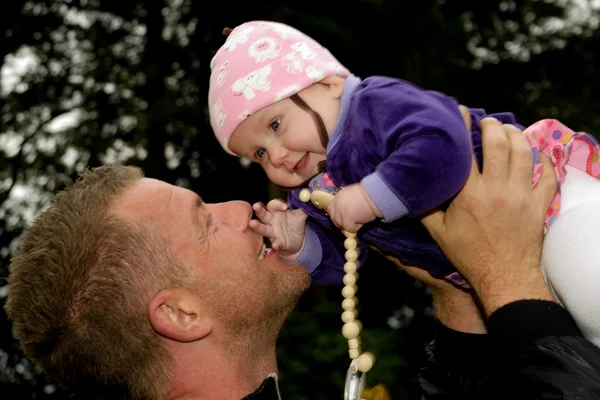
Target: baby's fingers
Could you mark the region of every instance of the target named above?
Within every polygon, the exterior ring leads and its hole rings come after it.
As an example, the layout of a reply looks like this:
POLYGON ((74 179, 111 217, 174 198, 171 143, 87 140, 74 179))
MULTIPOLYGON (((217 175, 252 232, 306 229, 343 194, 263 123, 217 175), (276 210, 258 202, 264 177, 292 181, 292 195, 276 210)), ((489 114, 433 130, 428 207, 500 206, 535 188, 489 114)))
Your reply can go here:
POLYGON ((270 222, 272 216, 262 202, 258 202, 254 204, 253 204, 252 208, 254 211, 257 217, 262 221, 266 223, 270 222))
POLYGON ((353 222, 348 221, 348 222, 343 223, 341 227, 343 231, 354 233, 358 232, 358 231, 362 226, 364 224, 361 224, 353 222))
POLYGON ((271 241, 271 249, 275 251, 279 251, 282 250, 283 246, 283 242, 279 239, 277 238, 273 238, 271 241))
POLYGON ((288 208, 287 204, 283 201, 279 199, 273 199, 267 203, 267 207, 266 207, 269 212, 282 212, 287 210, 288 208))
POLYGON ((270 238, 274 236, 274 231, 272 227, 268 225, 262 223, 257 220, 250 220, 249 223, 249 227, 251 228, 260 234, 264 237, 270 238))

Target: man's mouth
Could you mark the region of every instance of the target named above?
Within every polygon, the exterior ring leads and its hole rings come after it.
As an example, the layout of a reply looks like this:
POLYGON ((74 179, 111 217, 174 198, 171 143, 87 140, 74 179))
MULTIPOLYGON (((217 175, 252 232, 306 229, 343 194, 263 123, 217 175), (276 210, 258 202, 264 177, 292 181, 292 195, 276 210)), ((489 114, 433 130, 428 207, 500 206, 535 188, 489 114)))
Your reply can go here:
POLYGON ((264 259, 265 256, 272 251, 272 249, 267 247, 266 244, 263 244, 262 249, 258 257, 258 260, 260 260, 264 259))

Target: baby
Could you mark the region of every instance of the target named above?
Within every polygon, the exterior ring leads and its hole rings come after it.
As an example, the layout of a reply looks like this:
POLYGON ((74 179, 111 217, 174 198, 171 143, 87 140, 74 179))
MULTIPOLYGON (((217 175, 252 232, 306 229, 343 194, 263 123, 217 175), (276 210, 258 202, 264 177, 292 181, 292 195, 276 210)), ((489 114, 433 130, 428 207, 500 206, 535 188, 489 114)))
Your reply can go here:
MULTIPOLYGON (((260 163, 271 181, 290 190, 287 204, 277 200, 253 206, 259 220, 251 220, 251 227, 271 240, 272 246, 287 261, 302 264, 309 270, 315 284, 340 284, 344 273, 344 230, 359 233, 360 259, 364 261, 370 244, 408 265, 420 266, 434 276, 464 287, 469 286, 446 258, 420 222, 420 216, 434 208, 443 208, 459 191, 469 175, 473 152, 481 167, 481 145, 480 120, 488 116, 522 128, 511 113, 488 114, 482 109, 470 109, 472 132, 467 131, 456 100, 439 92, 422 89, 400 79, 378 76, 361 79, 353 75, 325 48, 308 36, 291 27, 276 22, 254 21, 235 27, 212 60, 209 96, 210 120, 217 139, 228 153, 260 163), (299 200, 300 191, 305 187, 336 193, 326 212, 299 200)), ((525 130, 534 155, 534 186, 540 176, 538 155, 541 150, 551 156, 561 188, 548 211, 546 222, 547 233, 542 268, 556 296, 571 313, 587 336, 600 345, 600 319, 594 316, 600 295, 600 254, 596 255, 598 238, 591 234, 600 222, 600 181, 599 146, 591 135, 574 132, 555 120, 542 120, 525 130), (580 239, 573 227, 586 232, 580 239)))

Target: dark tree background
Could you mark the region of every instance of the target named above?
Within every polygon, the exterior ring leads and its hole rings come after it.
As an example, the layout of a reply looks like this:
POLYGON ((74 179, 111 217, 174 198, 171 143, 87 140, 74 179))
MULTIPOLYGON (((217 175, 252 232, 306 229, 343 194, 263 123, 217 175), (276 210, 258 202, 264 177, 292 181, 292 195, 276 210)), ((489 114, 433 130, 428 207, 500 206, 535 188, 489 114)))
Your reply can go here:
MULTIPOLYGON (((475 0, 365 0, 284 2, 267 0, 256 2, 212 2, 185 0, 50 0, 30 1, 4 1, 0 13, 0 60, 1 64, 0 117, 0 306, 6 298, 6 277, 10 258, 19 248, 18 236, 38 211, 47 206, 53 194, 74 180, 86 167, 109 163, 139 164, 147 175, 199 191, 208 202, 238 199, 263 202, 281 194, 271 187, 258 167, 244 165, 221 150, 210 129, 207 116, 207 94, 210 58, 224 41, 221 30, 251 19, 275 20, 291 24, 317 39, 358 77, 379 74, 406 79, 425 88, 444 91, 469 106, 482 107, 490 112, 513 111, 524 126, 544 116, 559 118, 576 130, 600 131, 600 104, 594 95, 600 88, 598 2, 583 0, 509 0, 500 2, 475 0)), ((380 257, 373 255, 361 274, 359 295, 364 345, 379 357, 368 383, 386 383, 395 400, 417 398, 418 390, 415 378, 422 349, 432 336, 432 319, 426 290, 380 257)), ((348 358, 340 320, 341 287, 314 287, 306 294, 281 334, 278 351, 284 399, 341 399, 348 358)), ((12 335, 4 312, 0 312, 0 398, 5 399, 65 399, 70 397, 25 359, 12 335)))

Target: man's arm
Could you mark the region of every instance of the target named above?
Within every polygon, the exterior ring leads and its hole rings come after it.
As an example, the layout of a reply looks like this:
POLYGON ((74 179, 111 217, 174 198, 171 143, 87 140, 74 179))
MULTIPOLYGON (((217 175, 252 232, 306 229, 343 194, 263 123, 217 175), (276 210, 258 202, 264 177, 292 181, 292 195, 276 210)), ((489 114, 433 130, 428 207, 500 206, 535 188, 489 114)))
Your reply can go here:
POLYGON ((425 283, 431 291, 434 313, 436 320, 434 340, 425 348, 425 358, 419 374, 419 380, 423 393, 423 399, 449 400, 457 398, 464 399, 479 399, 484 398, 492 368, 488 355, 491 342, 484 319, 472 294, 456 287, 446 281, 432 277, 429 273, 421 268, 401 265, 397 259, 387 257, 401 267, 411 276, 425 283))
POLYGON ((543 174, 537 187, 531 188, 533 158, 527 141, 516 127, 502 125, 496 119, 488 118, 481 121, 483 140, 483 172, 479 172, 476 163, 472 164, 470 177, 461 191, 452 202, 446 211, 435 211, 423 218, 422 222, 453 264, 470 283, 481 300, 485 314, 489 316, 500 307, 517 300, 530 299, 555 301, 543 278, 539 265, 542 250, 544 217, 557 188, 550 160, 546 157, 541 158, 543 174))
POLYGON ((543 175, 537 186, 531 190, 532 158, 529 146, 519 130, 490 119, 482 120, 483 148, 483 173, 477 170, 475 163, 467 183, 445 212, 437 211, 424 218, 423 222, 447 256, 470 283, 479 297, 487 320, 488 334, 491 345, 488 354, 494 369, 494 374, 489 376, 484 398, 538 399, 574 397, 584 399, 600 398, 600 349, 582 337, 577 327, 566 311, 555 302, 539 270, 543 238, 543 223, 546 211, 557 189, 551 162, 546 158, 541 159, 543 175))

